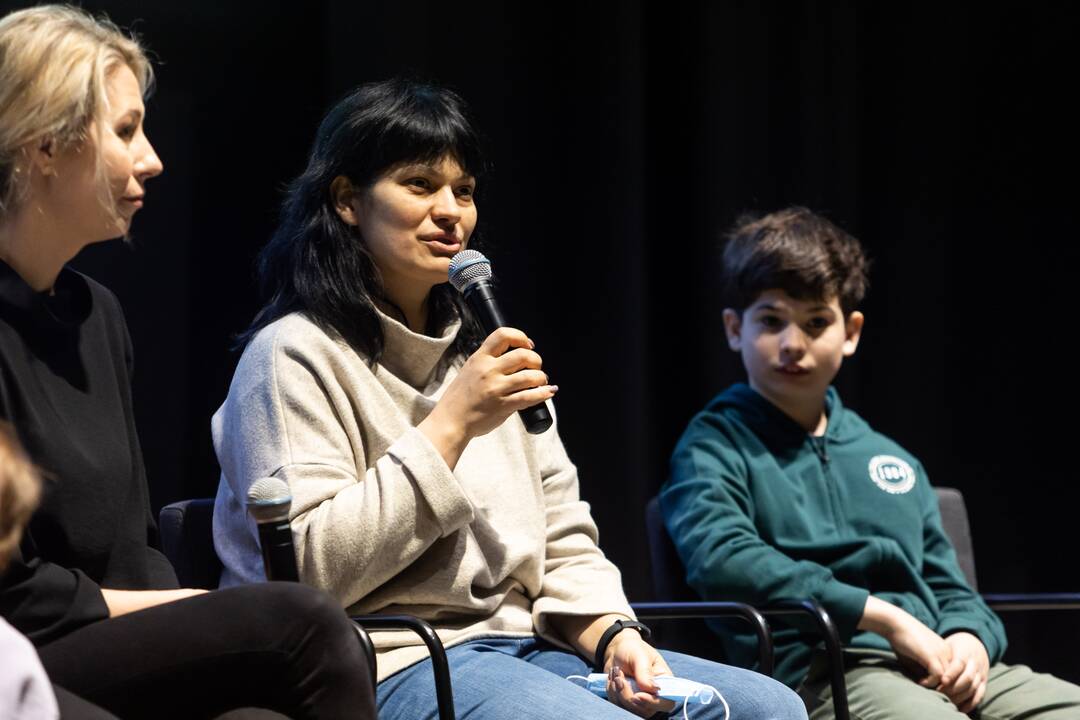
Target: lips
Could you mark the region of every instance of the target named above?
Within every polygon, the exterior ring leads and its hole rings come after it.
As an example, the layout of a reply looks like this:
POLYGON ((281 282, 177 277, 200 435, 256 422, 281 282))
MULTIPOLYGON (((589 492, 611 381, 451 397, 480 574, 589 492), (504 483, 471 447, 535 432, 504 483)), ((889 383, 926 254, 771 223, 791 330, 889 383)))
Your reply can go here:
POLYGON ((421 236, 421 240, 432 248, 432 250, 440 254, 453 254, 459 251, 462 247, 462 242, 457 238, 451 235, 442 233, 425 236, 421 236))
POLYGON ((775 368, 776 371, 786 375, 797 376, 806 375, 810 373, 809 369, 800 366, 796 364, 787 364, 775 368))

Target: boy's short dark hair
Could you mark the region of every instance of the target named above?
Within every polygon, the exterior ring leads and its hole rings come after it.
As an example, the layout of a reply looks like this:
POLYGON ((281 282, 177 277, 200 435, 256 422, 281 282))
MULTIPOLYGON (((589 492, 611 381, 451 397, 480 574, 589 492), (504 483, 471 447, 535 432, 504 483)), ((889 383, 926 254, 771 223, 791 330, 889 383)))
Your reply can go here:
POLYGON ((727 234, 723 255, 723 279, 727 306, 741 313, 768 289, 781 289, 794 298, 803 300, 837 298, 845 316, 854 311, 862 300, 868 287, 869 262, 858 240, 823 217, 803 207, 792 207, 762 216, 743 215, 727 234))

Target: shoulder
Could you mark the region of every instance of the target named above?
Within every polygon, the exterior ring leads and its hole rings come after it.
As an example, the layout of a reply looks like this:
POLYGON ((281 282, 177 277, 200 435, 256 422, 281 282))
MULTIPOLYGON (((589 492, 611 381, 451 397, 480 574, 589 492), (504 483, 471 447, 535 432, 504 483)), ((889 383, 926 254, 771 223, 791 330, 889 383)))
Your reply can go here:
POLYGON ((313 376, 326 378, 339 376, 344 372, 364 371, 367 362, 342 339, 331 335, 302 312, 294 312, 280 318, 264 327, 253 336, 243 351, 235 372, 231 394, 238 391, 244 394, 266 385, 268 378, 276 385, 287 384, 299 378, 307 379, 313 376))
POLYGON ((676 450, 696 445, 725 446, 736 446, 740 444, 739 429, 741 425, 736 416, 729 412, 724 400, 727 390, 713 397, 703 409, 693 416, 680 437, 676 450))
POLYGON ((855 443, 877 453, 897 456, 913 466, 918 466, 919 462, 916 456, 891 437, 873 428, 865 419, 849 408, 845 408, 841 433, 845 440, 855 443))
POLYGON ((271 363, 277 358, 285 357, 301 360, 306 358, 314 361, 321 357, 339 355, 351 351, 347 344, 329 334, 305 314, 300 312, 293 312, 278 319, 259 330, 246 345, 241 356, 240 366, 255 364, 271 363))
POLYGON ((872 428, 869 423, 852 411, 845 409, 841 438, 844 443, 844 453, 859 465, 859 472, 866 472, 877 487, 893 496, 905 495, 914 489, 913 496, 920 498, 920 502, 928 502, 933 493, 927 475, 918 458, 893 438, 872 428))
POLYGON ((675 446, 670 463, 671 479, 684 479, 688 475, 711 474, 722 469, 741 475, 747 464, 745 456, 751 445, 761 445, 754 433, 741 423, 736 415, 724 401, 724 392, 714 398, 690 420, 675 446))

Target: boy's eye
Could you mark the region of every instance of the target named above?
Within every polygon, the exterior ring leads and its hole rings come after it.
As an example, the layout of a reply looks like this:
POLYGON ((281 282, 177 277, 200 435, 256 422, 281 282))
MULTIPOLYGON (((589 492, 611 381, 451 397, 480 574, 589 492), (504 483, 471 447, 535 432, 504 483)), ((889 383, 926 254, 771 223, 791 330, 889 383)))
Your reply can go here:
POLYGON ((760 318, 761 324, 767 328, 773 329, 781 327, 783 323, 781 319, 774 315, 765 315, 760 318))
POLYGON ((813 317, 808 323, 808 328, 815 330, 825 330, 830 324, 829 318, 819 317, 813 317))

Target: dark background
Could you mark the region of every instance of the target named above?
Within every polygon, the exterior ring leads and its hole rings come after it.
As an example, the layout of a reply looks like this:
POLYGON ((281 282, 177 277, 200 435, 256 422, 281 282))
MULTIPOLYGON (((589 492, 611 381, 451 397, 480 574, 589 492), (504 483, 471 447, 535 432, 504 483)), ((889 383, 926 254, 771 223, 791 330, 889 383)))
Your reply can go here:
MULTIPOLYGON (((179 498, 214 494, 218 475, 208 421, 224 397, 237 357, 228 347, 258 307, 251 261, 273 228, 283 185, 300 170, 320 115, 339 95, 358 83, 406 72, 451 85, 469 100, 488 139, 495 171, 484 189, 480 227, 490 241, 508 315, 536 340, 559 392, 560 428, 600 527, 602 545, 623 570, 630 599, 650 598, 641 509, 665 477, 667 456, 686 422, 714 394, 743 374, 722 338, 715 258, 718 236, 741 212, 801 204, 823 212, 862 240, 874 261, 863 344, 837 380, 846 403, 922 459, 934 482, 962 488, 969 502, 982 591, 1078 591, 1072 404, 1077 401, 1074 308, 1076 149, 1074 16, 1060 4, 983 5, 970 12, 930 4, 827 2, 412 3, 304 2, 158 3, 113 0, 83 4, 140 33, 157 58, 159 88, 148 104, 148 132, 166 165, 135 225, 133 251, 117 242, 90 248, 75 264, 117 291, 126 309, 136 348, 136 402, 155 507, 179 498)), ((1012 661, 1027 661, 1077 681, 1078 620, 1056 611, 1021 620, 1007 616, 1012 661)))

